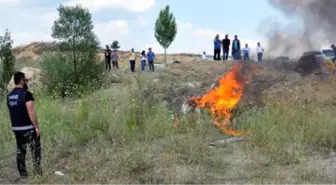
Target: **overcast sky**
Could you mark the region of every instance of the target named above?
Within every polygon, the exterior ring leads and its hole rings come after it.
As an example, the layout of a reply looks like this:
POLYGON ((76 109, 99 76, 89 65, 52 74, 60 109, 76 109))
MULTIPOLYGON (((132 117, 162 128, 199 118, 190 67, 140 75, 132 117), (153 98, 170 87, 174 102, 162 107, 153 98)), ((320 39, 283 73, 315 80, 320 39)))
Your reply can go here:
POLYGON ((54 21, 57 17, 57 8, 61 2, 69 5, 80 4, 89 8, 93 15, 93 19, 95 26, 95 32, 99 38, 102 45, 110 44, 113 40, 119 40, 122 50, 128 50, 133 47, 137 51, 151 47, 158 53, 164 52, 154 38, 154 24, 157 17, 158 13, 165 5, 169 4, 178 22, 178 33, 174 42, 168 50, 169 53, 200 53, 204 50, 209 53, 213 53, 213 45, 212 41, 215 35, 220 34, 222 38, 227 32, 231 37, 235 34, 238 34, 243 43, 248 43, 252 50, 256 47, 256 42, 261 41, 266 44, 264 35, 258 29, 261 22, 270 17, 281 17, 279 12, 278 12, 268 4, 266 0, 186 0, 76 0, 0 0, 0 31, 3 32, 7 27, 11 33, 16 45, 27 44, 34 41, 52 41, 51 34, 51 27, 54 21))

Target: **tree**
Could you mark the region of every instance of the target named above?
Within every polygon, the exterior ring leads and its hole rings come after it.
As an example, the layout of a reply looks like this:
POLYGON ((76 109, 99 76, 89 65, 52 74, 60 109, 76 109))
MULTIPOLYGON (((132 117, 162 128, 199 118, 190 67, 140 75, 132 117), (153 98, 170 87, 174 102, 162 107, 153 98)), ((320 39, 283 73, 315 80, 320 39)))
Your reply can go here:
MULTIPOLYGON (((60 5, 58 8, 59 18, 55 20, 52 29, 52 37, 58 41, 58 48, 59 53, 57 53, 52 57, 44 57, 46 65, 43 65, 45 69, 53 79, 59 80, 64 78, 56 78, 57 75, 68 73, 66 74, 71 77, 66 79, 67 84, 64 84, 63 81, 59 81, 60 87, 51 87, 55 89, 61 89, 62 93, 66 91, 74 91, 79 88, 88 85, 90 85, 100 79, 101 73, 102 75, 101 66, 98 62, 99 43, 97 38, 93 31, 94 28, 91 16, 89 10, 78 5, 74 6, 68 6, 60 5), (53 60, 59 61, 60 57, 67 61, 71 67, 66 69, 67 71, 62 67, 58 67, 51 64, 53 60)), ((52 53, 48 54, 52 56, 52 53)), ((56 80, 54 84, 55 86, 56 80)))
POLYGON ((121 47, 119 45, 119 41, 115 40, 114 40, 111 45, 111 48, 115 50, 117 50, 121 47))
POLYGON ((167 65, 167 56, 166 58, 167 53, 167 49, 171 44, 174 40, 177 32, 177 27, 176 20, 173 14, 173 13, 170 12, 170 8, 168 4, 164 9, 161 10, 155 24, 155 37, 159 43, 164 49, 165 54, 164 56, 164 60, 167 65))
POLYGON ((2 66, 1 71, 2 69, 1 75, 2 87, 1 87, 6 94, 7 88, 7 86, 12 77, 14 73, 15 57, 12 52, 12 48, 13 40, 11 40, 11 35, 9 31, 7 29, 4 35, 5 36, 0 36, 0 60, 2 64, 2 66))

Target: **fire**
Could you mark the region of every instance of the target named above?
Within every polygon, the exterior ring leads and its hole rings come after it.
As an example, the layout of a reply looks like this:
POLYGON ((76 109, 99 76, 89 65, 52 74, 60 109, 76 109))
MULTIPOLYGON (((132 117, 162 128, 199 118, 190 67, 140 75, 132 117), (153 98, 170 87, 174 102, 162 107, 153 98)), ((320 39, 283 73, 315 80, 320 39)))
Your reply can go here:
POLYGON ((211 90, 202 96, 198 97, 194 97, 188 101, 188 103, 200 108, 208 108, 211 114, 214 119, 214 124, 222 131, 229 135, 234 136, 242 136, 243 132, 233 129, 229 127, 230 122, 231 112, 241 100, 243 94, 243 90, 245 85, 248 81, 240 74, 243 69, 244 65, 241 61, 240 63, 235 63, 231 70, 226 73, 224 77, 221 78, 219 82, 219 86, 211 90))

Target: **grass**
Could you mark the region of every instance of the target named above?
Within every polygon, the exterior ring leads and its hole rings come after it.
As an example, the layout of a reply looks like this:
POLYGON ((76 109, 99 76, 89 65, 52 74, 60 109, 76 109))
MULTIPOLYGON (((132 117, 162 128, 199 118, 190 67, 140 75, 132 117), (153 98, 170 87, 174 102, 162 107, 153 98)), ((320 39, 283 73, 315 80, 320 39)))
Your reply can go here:
MULTIPOLYGON (((48 97, 40 93, 36 93, 36 106, 42 130, 43 160, 44 175, 40 177, 31 177, 29 181, 35 183, 133 183, 149 184, 168 183, 174 184, 199 183, 336 183, 330 174, 331 168, 327 164, 331 164, 336 141, 335 109, 331 105, 312 102, 310 106, 283 102, 270 101, 263 107, 242 108, 242 114, 232 119, 239 128, 250 130, 245 136, 246 142, 231 144, 216 148, 209 148, 208 144, 213 141, 227 137, 211 124, 212 120, 206 112, 200 114, 192 113, 183 116, 177 113, 179 119, 177 129, 171 125, 177 121, 171 116, 179 111, 179 106, 187 97, 204 93, 227 68, 228 64, 210 63, 205 64, 201 63, 172 66, 157 73, 142 73, 130 75, 121 71, 114 74, 120 78, 112 83, 108 79, 105 87, 78 99, 61 100, 48 97), (187 82, 203 82, 198 88, 185 87, 187 82), (55 171, 61 171, 65 176, 54 175, 55 171)), ((11 130, 5 105, 0 110, 0 127, 0 149, 0 182, 12 183, 16 176, 15 159, 14 155, 15 143, 11 130)), ((328 82, 321 82, 322 87, 328 82)))

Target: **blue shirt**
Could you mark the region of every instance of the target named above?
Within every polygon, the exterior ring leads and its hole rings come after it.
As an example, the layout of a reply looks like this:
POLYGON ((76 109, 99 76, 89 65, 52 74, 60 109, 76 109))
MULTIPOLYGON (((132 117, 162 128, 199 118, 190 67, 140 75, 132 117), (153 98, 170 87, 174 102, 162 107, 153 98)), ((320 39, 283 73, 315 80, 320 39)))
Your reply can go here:
POLYGON ((245 47, 243 50, 244 54, 249 54, 250 50, 248 47, 245 47))
POLYGON ((112 61, 118 61, 119 59, 118 55, 116 53, 112 53, 112 61))
POLYGON ((151 51, 147 53, 147 57, 148 61, 153 61, 155 58, 155 54, 151 51))
POLYGON ((215 39, 217 40, 214 40, 214 48, 217 49, 221 49, 221 44, 222 44, 220 40, 219 39, 215 39))

